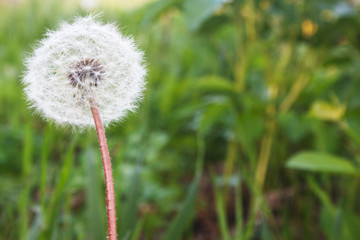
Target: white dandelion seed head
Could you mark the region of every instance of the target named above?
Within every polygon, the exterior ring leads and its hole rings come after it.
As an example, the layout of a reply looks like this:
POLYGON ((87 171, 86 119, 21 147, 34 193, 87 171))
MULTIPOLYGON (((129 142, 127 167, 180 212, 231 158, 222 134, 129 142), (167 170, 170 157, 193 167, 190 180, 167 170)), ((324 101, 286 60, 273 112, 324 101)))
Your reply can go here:
POLYGON ((91 106, 96 105, 105 126, 124 117, 127 112, 135 110, 138 102, 141 98, 145 83, 146 72, 143 59, 143 53, 137 49, 132 38, 121 35, 115 24, 104 24, 98 21, 92 16, 78 18, 72 23, 62 23, 56 31, 48 31, 45 37, 38 45, 31 56, 26 60, 26 70, 22 81, 25 87, 25 91, 31 106, 45 118, 53 120, 57 125, 67 125, 78 128, 94 126, 91 110, 91 106))

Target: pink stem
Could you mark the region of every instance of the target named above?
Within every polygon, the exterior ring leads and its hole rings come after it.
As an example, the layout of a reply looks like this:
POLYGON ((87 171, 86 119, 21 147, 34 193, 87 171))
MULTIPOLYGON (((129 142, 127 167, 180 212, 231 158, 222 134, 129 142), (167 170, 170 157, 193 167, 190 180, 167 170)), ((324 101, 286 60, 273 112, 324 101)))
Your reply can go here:
POLYGON ((116 218, 115 197, 113 180, 111 163, 107 144, 104 127, 103 127, 99 113, 98 109, 94 106, 92 106, 91 109, 95 124, 98 137, 99 144, 101 152, 104 170, 106 190, 106 201, 107 211, 108 233, 108 240, 117 240, 116 218))

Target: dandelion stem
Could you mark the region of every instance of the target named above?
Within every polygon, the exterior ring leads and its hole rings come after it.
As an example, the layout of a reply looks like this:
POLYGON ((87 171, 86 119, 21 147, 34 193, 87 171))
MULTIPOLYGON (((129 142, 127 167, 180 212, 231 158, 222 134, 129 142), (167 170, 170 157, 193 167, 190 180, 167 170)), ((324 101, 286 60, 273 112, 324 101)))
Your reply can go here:
POLYGON ((100 116, 99 112, 96 106, 92 106, 91 109, 95 124, 100 148, 102 157, 104 171, 106 191, 106 200, 107 212, 108 234, 108 240, 117 240, 116 220, 115 197, 113 180, 111 163, 106 139, 105 132, 100 116))

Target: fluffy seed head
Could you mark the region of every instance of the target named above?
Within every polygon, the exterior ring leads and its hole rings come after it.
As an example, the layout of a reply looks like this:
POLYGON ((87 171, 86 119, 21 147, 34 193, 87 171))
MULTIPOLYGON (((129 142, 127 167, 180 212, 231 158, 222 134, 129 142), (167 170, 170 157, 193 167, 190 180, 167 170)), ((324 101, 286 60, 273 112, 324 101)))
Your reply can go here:
POLYGON ((83 88, 86 80, 94 80, 89 83, 90 88, 93 85, 97 86, 98 81, 100 81, 103 77, 105 72, 102 66, 97 60, 91 59, 86 59, 75 63, 71 66, 68 73, 68 77, 72 86, 75 87, 83 88))
POLYGON ((72 23, 63 22, 56 31, 48 31, 45 37, 38 45, 31 56, 26 60, 26 71, 22 81, 25 87, 25 92, 32 107, 44 117, 53 120, 59 125, 68 125, 79 128, 94 126, 91 111, 91 106, 96 105, 105 126, 112 122, 120 120, 127 112, 135 109, 143 91, 145 83, 144 79, 146 72, 143 61, 143 54, 136 47, 132 39, 122 35, 114 24, 103 24, 95 20, 93 16, 78 18, 72 23))

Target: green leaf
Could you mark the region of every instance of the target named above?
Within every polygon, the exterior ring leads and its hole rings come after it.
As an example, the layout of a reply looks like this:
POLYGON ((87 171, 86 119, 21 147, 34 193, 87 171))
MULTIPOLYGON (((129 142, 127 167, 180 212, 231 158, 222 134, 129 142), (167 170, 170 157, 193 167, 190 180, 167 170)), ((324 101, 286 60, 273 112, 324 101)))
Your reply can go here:
POLYGON ((234 121, 233 119, 234 117, 231 110, 231 106, 229 102, 230 101, 220 101, 223 99, 218 99, 220 100, 215 101, 207 106, 203 111, 199 122, 199 127, 203 133, 209 133, 218 125, 216 124, 227 122, 234 121))
POLYGON ((226 1, 224 0, 186 0, 184 3, 184 10, 185 14, 188 24, 189 29, 193 31, 196 31, 203 23, 206 20, 214 14, 226 1), (201 9, 200 11, 198 10, 201 9))
POLYGON ((215 190, 216 210, 219 223, 220 232, 221 232, 222 239, 226 240, 230 240, 231 238, 228 225, 226 209, 226 204, 225 206, 223 192, 220 191, 219 187, 215 185, 215 190))
POLYGON ((179 0, 159 0, 161 1, 157 1, 150 6, 147 10, 146 14, 143 19, 142 23, 142 27, 146 27, 152 22, 160 15, 165 12, 171 7, 176 5, 178 1, 179 0))
POLYGON ((125 199, 118 209, 118 214, 120 221, 119 226, 119 234, 122 238, 120 239, 130 239, 136 229, 137 223, 137 215, 139 204, 140 195, 141 191, 140 166, 137 166, 135 171, 133 174, 129 188, 125 189, 124 196, 125 194, 125 199))
POLYGON ((205 75, 196 79, 196 82, 193 87, 192 90, 194 93, 202 95, 223 96, 231 100, 232 105, 236 108, 240 108, 241 106, 242 96, 235 90, 233 82, 231 80, 218 75, 205 75))
POLYGON ((60 175, 55 188, 51 196, 50 202, 48 206, 45 206, 48 210, 45 220, 46 226, 43 239, 50 239, 56 232, 56 224, 59 220, 59 216, 61 207, 64 203, 63 199, 65 190, 71 173, 73 169, 74 151, 77 141, 78 143, 79 135, 75 135, 69 145, 68 149, 65 154, 63 160, 64 163, 62 167, 60 175))
POLYGON ((196 177, 189 189, 188 194, 180 212, 177 216, 173 221, 167 231, 164 239, 167 240, 176 240, 181 238, 182 234, 186 228, 189 224, 193 217, 194 207, 195 202, 196 198, 199 181, 200 180, 196 177))
POLYGON ((360 171, 354 167, 350 162, 350 161, 344 158, 321 152, 316 152, 307 151, 296 154, 286 163, 286 167, 301 170, 312 171, 325 172, 339 174, 343 174, 358 175, 360 171))
POLYGON ((232 94, 237 94, 231 81, 221 76, 217 75, 207 75, 201 77, 197 80, 197 84, 195 85, 195 89, 198 91, 210 93, 220 93, 225 94, 223 93, 232 94))
POLYGON ((349 212, 342 208, 333 204, 328 193, 324 191, 322 187, 318 184, 311 178, 307 178, 307 182, 309 187, 315 194, 321 203, 320 220, 320 224, 324 232, 330 240, 335 239, 355 239, 351 236, 358 236, 359 232, 359 228, 358 217, 351 212, 349 212))
POLYGON ((104 180, 98 176, 97 171, 97 167, 102 165, 96 162, 102 162, 99 156, 91 145, 85 149, 83 156, 83 161, 84 167, 86 171, 87 179, 85 191, 86 191, 86 196, 87 226, 87 239, 92 240, 105 238, 103 237, 106 236, 105 225, 105 218, 106 214, 104 210, 105 206, 104 202, 105 194, 102 188, 102 184, 104 180))

